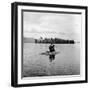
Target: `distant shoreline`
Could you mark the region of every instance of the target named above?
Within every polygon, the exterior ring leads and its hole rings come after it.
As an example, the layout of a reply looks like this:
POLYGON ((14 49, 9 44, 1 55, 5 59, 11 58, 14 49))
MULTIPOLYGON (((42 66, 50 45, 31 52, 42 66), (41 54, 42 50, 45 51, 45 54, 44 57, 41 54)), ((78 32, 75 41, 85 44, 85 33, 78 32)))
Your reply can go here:
POLYGON ((56 44, 74 44, 76 42, 73 40, 68 40, 67 38, 67 40, 59 38, 44 38, 40 37, 40 39, 29 38, 25 38, 24 36, 23 41, 25 43, 36 43, 37 44, 38 43, 43 44, 47 44, 51 43, 56 44))
MULTIPOLYGON (((52 43, 54 44, 77 44, 75 43, 52 43)), ((30 43, 32 44, 51 44, 51 43, 30 43)), ((29 43, 31 42, 23 42, 25 43, 29 43)))

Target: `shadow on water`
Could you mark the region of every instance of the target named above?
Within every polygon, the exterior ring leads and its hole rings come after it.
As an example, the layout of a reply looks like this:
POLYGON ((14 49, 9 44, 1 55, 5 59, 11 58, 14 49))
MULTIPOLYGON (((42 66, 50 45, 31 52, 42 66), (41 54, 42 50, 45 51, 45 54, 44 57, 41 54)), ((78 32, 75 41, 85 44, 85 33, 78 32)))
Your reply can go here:
POLYGON ((49 59, 51 63, 54 59, 55 61, 55 56, 61 52, 52 52, 52 53, 48 51, 44 52, 39 54, 42 55, 50 56, 49 57, 49 59))
POLYGON ((51 63, 54 59, 55 61, 55 55, 49 55, 49 59, 51 63))

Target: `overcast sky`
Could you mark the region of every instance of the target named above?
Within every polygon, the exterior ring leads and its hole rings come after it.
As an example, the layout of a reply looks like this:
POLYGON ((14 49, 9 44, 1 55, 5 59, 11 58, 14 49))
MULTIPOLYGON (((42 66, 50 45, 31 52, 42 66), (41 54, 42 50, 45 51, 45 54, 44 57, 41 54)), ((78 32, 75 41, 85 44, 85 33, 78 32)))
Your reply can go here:
POLYGON ((44 37, 48 38, 52 38, 50 37, 55 38, 55 37, 59 38, 68 39, 72 39, 80 41, 81 25, 81 14, 63 14, 57 13, 59 14, 53 13, 48 13, 32 12, 23 12, 23 19, 24 25, 23 23, 24 27, 23 25, 24 30, 23 28, 24 32, 23 30, 24 34, 24 37, 39 38, 41 37, 46 38, 44 37))

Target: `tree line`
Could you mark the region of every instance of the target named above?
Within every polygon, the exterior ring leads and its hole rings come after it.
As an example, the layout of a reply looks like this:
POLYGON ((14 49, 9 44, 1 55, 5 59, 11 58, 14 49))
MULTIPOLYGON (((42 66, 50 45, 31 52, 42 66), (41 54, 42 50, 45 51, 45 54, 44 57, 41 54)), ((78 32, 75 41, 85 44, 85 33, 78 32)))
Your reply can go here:
POLYGON ((44 40, 41 36, 40 39, 35 39, 35 43, 48 43, 61 44, 74 44, 76 42, 73 40, 68 40, 57 38, 44 38, 44 40))

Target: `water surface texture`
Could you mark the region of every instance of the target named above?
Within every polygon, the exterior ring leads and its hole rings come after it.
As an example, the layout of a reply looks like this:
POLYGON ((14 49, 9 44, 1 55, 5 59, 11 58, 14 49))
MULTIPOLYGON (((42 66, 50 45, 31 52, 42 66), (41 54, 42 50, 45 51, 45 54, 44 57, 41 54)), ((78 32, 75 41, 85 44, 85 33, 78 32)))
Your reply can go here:
POLYGON ((23 70, 22 75, 23 77, 42 76, 51 76, 60 75, 58 76, 62 75, 60 76, 67 75, 79 75, 80 73, 80 46, 79 42, 78 44, 55 44, 55 49, 58 53, 59 51, 59 53, 53 56, 47 55, 42 55, 41 53, 48 51, 49 44, 42 44, 28 43, 24 43, 23 46, 23 62, 22 66, 23 68, 22 72, 23 70))

